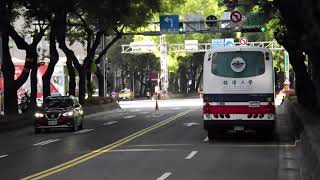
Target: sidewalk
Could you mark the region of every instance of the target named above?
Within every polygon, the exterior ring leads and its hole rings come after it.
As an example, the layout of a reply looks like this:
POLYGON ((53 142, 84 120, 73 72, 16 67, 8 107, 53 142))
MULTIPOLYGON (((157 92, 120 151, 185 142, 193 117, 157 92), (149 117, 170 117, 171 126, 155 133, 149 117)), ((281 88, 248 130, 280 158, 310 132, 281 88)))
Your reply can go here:
MULTIPOLYGON (((27 114, 18 115, 6 116, 3 120, 3 116, 1 117, 0 122, 0 133, 2 132, 9 131, 22 128, 33 124, 33 113, 25 113, 27 114)), ((84 105, 83 108, 85 115, 85 116, 88 115, 106 111, 110 111, 115 109, 119 109, 121 107, 115 102, 112 103, 100 105, 84 105)))

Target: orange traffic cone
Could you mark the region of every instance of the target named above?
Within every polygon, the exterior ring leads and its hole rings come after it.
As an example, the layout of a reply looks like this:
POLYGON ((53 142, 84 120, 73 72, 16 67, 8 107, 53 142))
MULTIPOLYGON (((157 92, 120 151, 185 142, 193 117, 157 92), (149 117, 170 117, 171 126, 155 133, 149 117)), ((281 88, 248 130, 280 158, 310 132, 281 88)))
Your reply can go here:
POLYGON ((156 105, 155 110, 159 110, 158 103, 156 99, 156 105))

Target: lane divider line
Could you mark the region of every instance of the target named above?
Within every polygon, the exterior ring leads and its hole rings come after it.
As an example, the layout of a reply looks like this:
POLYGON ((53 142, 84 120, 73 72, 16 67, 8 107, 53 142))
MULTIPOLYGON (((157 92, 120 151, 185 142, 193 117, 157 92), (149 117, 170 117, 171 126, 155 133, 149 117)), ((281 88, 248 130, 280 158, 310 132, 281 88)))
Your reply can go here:
POLYGON ((51 139, 46 141, 45 141, 34 144, 32 145, 35 146, 42 146, 55 142, 62 140, 60 139, 51 139))
POLYGON ((0 159, 3 158, 7 157, 9 155, 7 154, 3 155, 0 155, 0 159))
POLYGON ((164 180, 169 177, 172 173, 171 172, 167 172, 165 173, 161 176, 156 179, 157 180, 164 180))
POLYGON ((89 132, 95 130, 93 129, 85 129, 81 130, 73 133, 77 134, 81 134, 89 132))
POLYGON ((206 142, 210 141, 209 140, 208 136, 202 141, 206 142))
POLYGON ((124 117, 124 119, 130 119, 136 117, 136 115, 132 115, 124 117))
POLYGON ((118 121, 110 121, 103 124, 104 125, 110 125, 120 122, 118 121))
POLYGON ((98 156, 102 154, 106 153, 116 148, 133 140, 145 134, 169 123, 179 118, 192 111, 194 111, 191 109, 184 112, 182 112, 165 120, 155 124, 130 135, 111 144, 110 144, 98 149, 71 160, 59 165, 53 167, 48 169, 29 176, 23 178, 20 180, 39 179, 40 179, 51 175, 57 173, 81 163, 98 156))
POLYGON ((184 159, 188 160, 192 159, 198 152, 199 151, 193 151, 184 159))

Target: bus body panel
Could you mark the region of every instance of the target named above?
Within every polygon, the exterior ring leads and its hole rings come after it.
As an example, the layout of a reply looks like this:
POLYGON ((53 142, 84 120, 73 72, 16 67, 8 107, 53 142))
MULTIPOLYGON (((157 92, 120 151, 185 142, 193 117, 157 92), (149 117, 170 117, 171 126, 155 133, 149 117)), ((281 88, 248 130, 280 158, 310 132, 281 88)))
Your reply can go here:
POLYGON ((263 128, 273 130, 275 125, 274 90, 274 84, 273 61, 272 54, 270 50, 266 48, 242 46, 233 46, 235 47, 218 48, 207 51, 204 58, 203 83, 203 110, 204 128, 208 130, 212 128, 233 128, 242 125, 249 128, 263 128))

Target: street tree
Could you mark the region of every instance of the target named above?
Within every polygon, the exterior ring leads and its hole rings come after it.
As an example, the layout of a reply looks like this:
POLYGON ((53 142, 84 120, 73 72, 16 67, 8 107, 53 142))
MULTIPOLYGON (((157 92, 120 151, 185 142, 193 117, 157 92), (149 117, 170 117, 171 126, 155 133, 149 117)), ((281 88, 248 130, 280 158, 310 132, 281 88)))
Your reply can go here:
POLYGON ((28 78, 31 70, 31 104, 34 108, 36 103, 37 87, 37 81, 38 57, 37 46, 40 41, 44 35, 45 31, 49 27, 45 24, 47 16, 44 16, 43 10, 35 6, 35 4, 20 0, 14 1, 1 1, 0 13, 1 19, 0 23, 2 34, 4 39, 3 44, 4 60, 2 68, 4 80, 4 105, 6 114, 17 114, 17 90, 25 83, 28 78), (13 39, 18 49, 24 50, 26 53, 24 68, 20 76, 15 80, 14 78, 15 70, 9 50, 9 36, 13 39), (12 24, 15 20, 21 16, 25 17, 26 24, 25 29, 29 29, 29 33, 25 31, 25 34, 21 34, 14 28, 12 24), (38 22, 37 26, 38 30, 30 30, 30 24, 27 24, 33 21, 37 21, 38 22), (30 44, 26 42, 25 38, 24 38, 26 34, 31 36, 33 40, 30 44))

